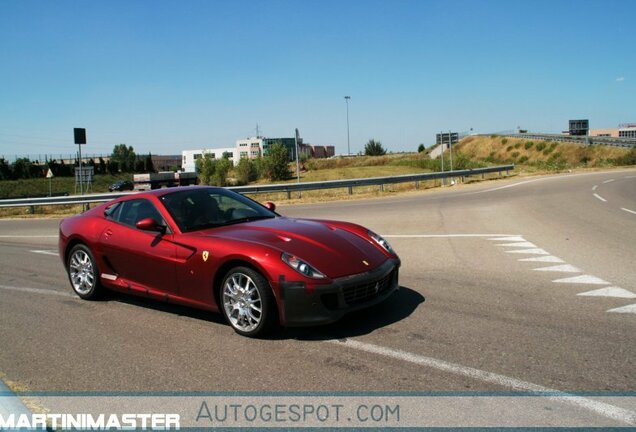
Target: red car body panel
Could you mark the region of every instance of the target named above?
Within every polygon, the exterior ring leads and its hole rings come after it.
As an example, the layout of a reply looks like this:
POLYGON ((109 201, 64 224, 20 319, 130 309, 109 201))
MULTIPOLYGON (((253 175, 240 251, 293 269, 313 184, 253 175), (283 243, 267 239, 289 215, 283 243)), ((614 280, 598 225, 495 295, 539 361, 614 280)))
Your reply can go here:
MULTIPOLYGON (((276 299, 281 324, 289 323, 285 311, 294 306, 285 303, 283 288, 301 286, 307 297, 324 287, 331 289, 337 281, 372 272, 384 266, 395 271, 395 280, 393 288, 397 289, 397 270, 400 264, 398 256, 384 249, 370 238, 366 228, 347 222, 295 219, 278 216, 272 219, 260 220, 183 233, 159 198, 182 188, 174 188, 129 195, 94 208, 82 214, 65 219, 60 223, 59 244, 60 255, 66 267, 69 250, 77 243, 83 243, 91 249, 101 276, 100 281, 106 288, 213 311, 219 310, 216 292, 226 271, 235 265, 248 265, 261 273, 269 283, 276 299), (152 203, 168 225, 166 233, 146 231, 109 219, 104 212, 114 204, 134 199, 145 199, 152 203), (299 257, 325 275, 325 279, 312 279, 294 270, 281 259, 283 252, 299 257)), ((344 310, 334 315, 323 311, 321 316, 306 321, 311 324, 336 320, 344 310)), ((303 296, 294 295, 297 300, 304 301, 303 296)))

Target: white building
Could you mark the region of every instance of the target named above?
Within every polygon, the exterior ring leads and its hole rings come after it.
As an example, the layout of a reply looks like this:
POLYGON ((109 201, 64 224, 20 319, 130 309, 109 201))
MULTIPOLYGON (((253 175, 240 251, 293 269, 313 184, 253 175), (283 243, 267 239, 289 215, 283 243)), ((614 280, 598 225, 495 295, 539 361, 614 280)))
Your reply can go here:
POLYGON ((242 139, 236 141, 236 149, 240 158, 244 158, 255 159, 263 155, 263 137, 251 137, 253 138, 242 139))
POLYGON ((233 165, 236 166, 240 159, 236 146, 231 148, 216 148, 196 150, 186 150, 182 151, 182 170, 185 172, 196 172, 196 161, 204 156, 204 154, 210 154, 213 159, 221 159, 225 157, 232 161, 233 165))

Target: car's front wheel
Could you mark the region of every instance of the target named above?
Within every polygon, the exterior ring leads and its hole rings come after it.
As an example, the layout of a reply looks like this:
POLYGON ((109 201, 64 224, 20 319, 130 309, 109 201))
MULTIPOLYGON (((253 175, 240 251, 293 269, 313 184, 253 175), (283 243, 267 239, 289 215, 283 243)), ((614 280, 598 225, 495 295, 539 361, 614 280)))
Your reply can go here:
POLYGON ((67 270, 70 282, 75 293, 83 299, 95 299, 101 292, 101 287, 99 279, 99 272, 92 254, 89 248, 83 244, 78 244, 73 247, 69 254, 67 265, 67 270))
POLYGON ((229 323, 237 333, 250 337, 257 337, 266 334, 277 322, 275 301, 270 287, 266 279, 259 273, 247 267, 235 267, 229 271, 223 280, 220 293, 221 307, 224 315, 229 323))

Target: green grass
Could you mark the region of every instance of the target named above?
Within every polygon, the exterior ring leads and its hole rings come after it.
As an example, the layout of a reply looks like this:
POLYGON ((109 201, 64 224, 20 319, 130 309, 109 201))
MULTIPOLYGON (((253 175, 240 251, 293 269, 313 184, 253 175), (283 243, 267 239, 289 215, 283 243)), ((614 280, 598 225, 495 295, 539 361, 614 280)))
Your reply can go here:
MULTIPOLYGON (((0 199, 45 196, 49 196, 49 180, 45 178, 39 178, 35 179, 11 180, 0 181, 0 199)), ((108 187, 116 181, 125 179, 132 180, 132 174, 122 174, 118 175, 96 175, 90 189, 91 193, 108 192, 108 187)), ((51 189, 53 194, 61 194, 66 193, 70 195, 75 193, 75 181, 74 177, 54 177, 51 181, 51 189)))

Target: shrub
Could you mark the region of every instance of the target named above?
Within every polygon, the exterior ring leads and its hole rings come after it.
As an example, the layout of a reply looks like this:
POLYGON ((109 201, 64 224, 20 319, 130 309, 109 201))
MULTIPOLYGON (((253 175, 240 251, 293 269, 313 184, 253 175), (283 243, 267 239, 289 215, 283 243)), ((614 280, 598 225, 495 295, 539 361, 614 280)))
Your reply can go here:
POLYGON ((546 144, 545 142, 541 142, 536 145, 537 152, 538 151, 542 151, 546 148, 546 144))
POLYGON ((636 165, 636 147, 632 148, 630 151, 616 160, 617 164, 622 165, 636 165))
POLYGON ((235 170, 238 183, 244 185, 256 180, 258 176, 258 173, 254 162, 247 158, 242 158, 237 166, 235 170))
POLYGON ((527 141, 524 146, 525 149, 527 150, 531 148, 534 144, 533 141, 527 141))
POLYGON ((552 152, 553 152, 554 148, 555 147, 548 147, 543 151, 543 155, 547 155, 546 156, 552 152))
POLYGON ((523 144, 520 142, 519 142, 515 144, 514 147, 516 149, 521 148, 519 147, 523 144))
POLYGON ((520 153, 516 151, 511 154, 512 158, 516 159, 519 155, 520 153))
POLYGON ((513 148, 513 146, 511 145, 506 148, 506 152, 510 152, 513 148))
POLYGON ((521 156, 523 157, 519 158, 518 163, 522 164, 528 161, 528 156, 521 156))
POLYGON ((381 156, 386 154, 386 150, 383 147, 380 141, 377 141, 373 139, 370 139, 365 145, 364 154, 368 156, 381 156))
POLYGON ((507 144, 508 140, 507 138, 503 138, 502 140, 502 144, 504 145, 507 144))

